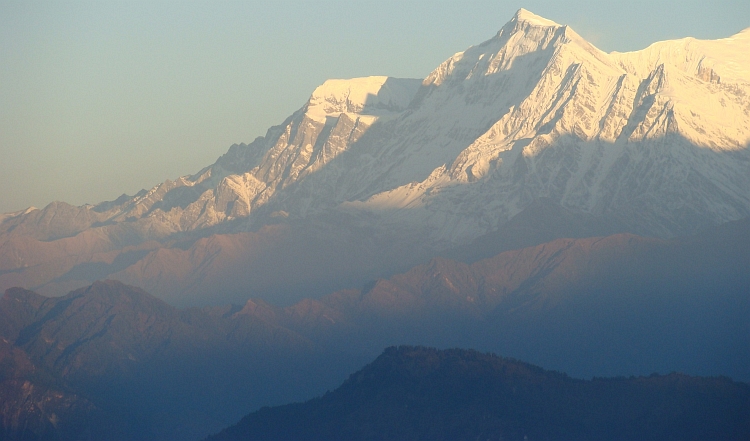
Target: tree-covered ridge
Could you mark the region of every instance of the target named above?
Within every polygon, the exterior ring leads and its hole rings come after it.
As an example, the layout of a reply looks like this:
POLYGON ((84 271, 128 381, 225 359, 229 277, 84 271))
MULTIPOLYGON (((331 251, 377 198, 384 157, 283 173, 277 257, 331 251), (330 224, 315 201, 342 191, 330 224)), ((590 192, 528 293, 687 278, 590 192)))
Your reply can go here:
POLYGON ((694 377, 676 373, 640 377, 581 380, 515 360, 469 350, 440 350, 422 347, 401 346, 389 348, 373 362, 353 375, 338 389, 305 403, 262 409, 245 417, 236 425, 208 439, 212 441, 245 440, 477 440, 700 440, 742 440, 750 438, 750 386, 723 377, 713 378, 694 377))

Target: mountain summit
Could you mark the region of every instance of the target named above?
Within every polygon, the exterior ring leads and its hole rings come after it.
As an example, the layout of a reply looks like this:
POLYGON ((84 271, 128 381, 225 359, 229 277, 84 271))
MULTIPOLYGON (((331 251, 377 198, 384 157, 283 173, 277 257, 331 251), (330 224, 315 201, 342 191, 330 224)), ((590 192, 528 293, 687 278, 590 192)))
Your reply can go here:
POLYGON ((323 291, 387 274, 456 246, 464 246, 502 228, 542 199, 607 226, 604 233, 626 232, 670 238, 750 215, 750 30, 717 41, 686 39, 656 43, 639 52, 603 53, 570 29, 521 9, 493 38, 448 58, 423 80, 376 77, 326 81, 297 112, 251 143, 235 145, 214 163, 193 175, 165 182, 149 190, 93 206, 73 207, 61 203, 0 218, 0 288, 17 285, 53 293, 84 285, 97 278, 112 277, 147 288, 167 299, 198 303, 211 283, 219 283, 224 290, 265 292, 270 287, 287 292, 316 285, 323 291), (348 256, 360 256, 363 265, 354 272, 344 268, 355 261, 348 256), (294 285, 288 285, 290 273, 300 274, 294 285), (281 274, 276 278, 266 275, 269 268, 281 274))
POLYGON ((514 17, 510 23, 516 22, 525 22, 531 25, 537 26, 560 27, 560 25, 553 21, 542 17, 535 14, 521 7, 516 13, 514 17))

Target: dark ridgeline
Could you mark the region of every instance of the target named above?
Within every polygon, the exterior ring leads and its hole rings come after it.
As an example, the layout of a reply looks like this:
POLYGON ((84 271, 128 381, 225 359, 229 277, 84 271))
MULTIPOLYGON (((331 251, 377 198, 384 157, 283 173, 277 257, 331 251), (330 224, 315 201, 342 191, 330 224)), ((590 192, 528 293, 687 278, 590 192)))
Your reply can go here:
POLYGON ((318 398, 302 403, 262 409, 245 417, 237 424, 210 438, 206 441, 273 440, 322 441, 327 440, 574 440, 578 441, 639 440, 750 440, 750 386, 723 378, 703 378, 677 374, 580 380, 518 361, 469 350, 439 350, 421 347, 390 347, 373 362, 351 376, 341 387, 318 398))

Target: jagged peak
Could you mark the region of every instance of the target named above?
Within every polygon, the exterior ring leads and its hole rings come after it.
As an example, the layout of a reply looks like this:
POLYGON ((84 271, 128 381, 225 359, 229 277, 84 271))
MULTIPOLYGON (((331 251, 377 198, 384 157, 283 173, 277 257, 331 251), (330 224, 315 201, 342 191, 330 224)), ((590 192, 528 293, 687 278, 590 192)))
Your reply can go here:
POLYGON ((567 26, 561 25, 553 21, 537 15, 525 9, 521 8, 516 13, 498 32, 493 39, 506 39, 517 33, 528 33, 530 28, 543 29, 545 28, 555 30, 555 31, 560 28, 567 28, 567 26))
POLYGON ((512 22, 524 22, 536 26, 557 27, 562 26, 553 21, 537 15, 521 7, 516 13, 511 21, 512 22))
MULTIPOLYGON (((504 70, 511 66, 514 60, 534 52, 543 51, 551 45, 555 46, 573 41, 586 42, 581 37, 567 27, 536 15, 524 9, 519 9, 512 19, 505 24, 494 37, 477 46, 473 46, 462 52, 457 53, 437 67, 424 81, 424 85, 440 85, 450 78, 461 80, 489 75, 504 70)), ((586 47, 590 46, 587 42, 586 47)))

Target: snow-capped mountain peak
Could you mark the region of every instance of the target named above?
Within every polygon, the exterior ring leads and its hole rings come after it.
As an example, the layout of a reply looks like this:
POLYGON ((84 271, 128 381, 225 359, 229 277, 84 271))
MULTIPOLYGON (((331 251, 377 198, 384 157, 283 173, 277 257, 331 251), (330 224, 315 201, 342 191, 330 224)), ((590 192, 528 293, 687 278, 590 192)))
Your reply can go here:
POLYGON ((516 13, 510 23, 519 22, 524 22, 534 26, 558 27, 562 26, 555 22, 537 15, 521 7, 516 13))
MULTIPOLYGON (((200 175, 148 193, 134 205, 152 204, 129 212, 169 221, 170 229, 190 230, 263 211, 282 211, 298 219, 333 208, 394 213, 431 226, 433 237, 460 243, 497 227, 536 197, 548 197, 572 208, 600 214, 629 205, 631 196, 612 181, 623 158, 678 154, 677 145, 685 143, 714 151, 736 150, 745 153, 750 134, 749 86, 742 80, 748 67, 749 32, 714 41, 687 39, 657 43, 640 52, 605 54, 570 29, 522 9, 491 39, 451 56, 422 81, 379 76, 326 81, 313 92, 307 104, 282 124, 249 145, 233 146, 229 153, 200 175), (174 204, 162 204, 150 200, 188 186, 174 204), (730 86, 723 78, 736 78, 730 86)), ((693 165, 678 160, 670 173, 683 176, 697 171, 711 181, 715 173, 737 175, 725 190, 743 201, 727 209, 726 220, 750 211, 748 180, 741 161, 723 165, 724 158, 712 166, 706 158, 693 165)))
POLYGON ((597 58, 606 55, 582 38, 570 28, 545 19, 521 8, 516 14, 493 38, 454 55, 439 66, 425 78, 423 84, 438 86, 444 83, 450 83, 490 75, 509 70, 519 63, 525 67, 516 71, 527 69, 532 71, 541 69, 548 63, 558 48, 573 43, 597 58))
MULTIPOLYGON (((437 167, 422 180, 376 194, 360 202, 346 204, 347 208, 370 209, 380 212, 408 209, 412 216, 423 210, 424 220, 443 236, 455 239, 484 223, 493 225, 502 211, 511 215, 526 204, 530 195, 549 197, 569 207, 595 213, 614 211, 644 197, 643 191, 625 195, 659 175, 663 175, 651 184, 647 193, 673 194, 665 199, 692 210, 704 205, 690 216, 710 216, 708 212, 734 212, 730 219, 750 214, 749 146, 750 142, 750 89, 744 79, 749 63, 750 44, 744 32, 715 42, 689 39, 657 43, 644 50, 625 54, 602 52, 568 28, 521 10, 494 38, 450 57, 427 77, 423 84, 435 88, 430 105, 442 107, 451 102, 455 115, 472 115, 474 122, 488 121, 482 118, 495 114, 497 118, 445 167, 437 167), (703 204, 694 201, 704 191, 680 186, 690 175, 701 176, 708 181, 721 180, 732 174, 729 192, 703 204), (645 176, 635 171, 657 156, 669 166, 645 176), (500 210, 470 227, 464 213, 487 213, 493 205, 500 210), (700 149, 717 152, 738 151, 737 162, 724 157, 710 155, 700 149), (451 213, 461 213, 441 218, 435 215, 450 198, 451 213), (733 207, 718 208, 717 199, 743 201, 733 207), (622 178, 623 164, 632 164, 631 178, 622 178), (606 181, 617 179, 615 194, 606 181), (736 80, 722 85, 721 74, 736 80), (630 191, 621 186, 626 181, 634 183, 630 191), (476 191, 487 192, 488 197, 478 197, 476 191), (683 159, 672 162, 675 154, 683 159)), ((652 206, 662 220, 676 215, 672 208, 652 206)))
MULTIPOLYGON (((300 109, 251 143, 235 145, 214 164, 191 176, 165 182, 148 191, 90 207, 78 207, 50 208, 0 218, 1 234, 17 236, 33 230, 36 238, 70 237, 88 228, 90 236, 107 236, 132 246, 153 239, 165 241, 183 234, 193 237, 221 232, 246 232, 283 220, 298 225, 344 225, 350 222, 404 244, 418 236, 419 246, 437 250, 468 242, 498 229, 537 200, 545 199, 571 210, 611 221, 624 231, 666 237, 694 232, 703 227, 750 216, 750 28, 727 38, 709 41, 690 38, 656 43, 641 51, 606 54, 568 28, 521 9, 496 35, 445 60, 424 79, 399 79, 381 76, 328 80, 316 89, 300 109), (40 233, 37 226, 74 218, 75 227, 51 228, 40 233)), ((12 273, 22 260, 21 251, 6 267, 0 266, 0 278, 12 273)))

